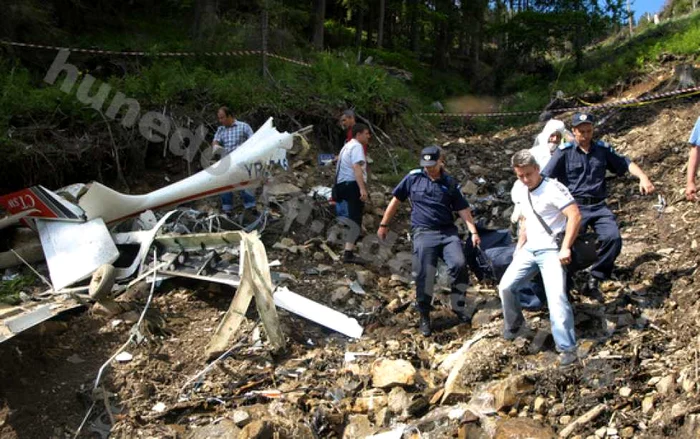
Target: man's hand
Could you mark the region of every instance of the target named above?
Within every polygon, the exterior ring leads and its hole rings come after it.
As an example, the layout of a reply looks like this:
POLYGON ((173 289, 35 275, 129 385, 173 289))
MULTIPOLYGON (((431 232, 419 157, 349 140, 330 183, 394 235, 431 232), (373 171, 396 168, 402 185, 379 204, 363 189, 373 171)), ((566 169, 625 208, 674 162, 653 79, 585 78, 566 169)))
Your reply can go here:
POLYGON ((219 144, 218 143, 214 143, 212 147, 212 157, 221 157, 224 155, 225 151, 223 147, 219 144))
POLYGON ((567 265, 571 263, 571 249, 562 247, 559 252, 559 259, 562 265, 567 265))
POLYGON ((382 227, 380 226, 377 231, 377 235, 380 240, 381 241, 385 241, 388 234, 388 227, 382 227))
POLYGON ((655 188, 652 182, 646 177, 640 179, 639 186, 640 192, 642 195, 646 195, 651 194, 655 191, 655 188))
POLYGON ((481 241, 480 237, 478 233, 471 233, 471 237, 472 241, 474 247, 479 247, 481 242, 481 241))
POLYGON ((696 186, 694 182, 688 182, 685 191, 686 199, 690 201, 697 201, 697 197, 696 194, 697 190, 696 186))
POLYGON ((361 189, 360 192, 360 200, 363 202, 367 202, 369 198, 367 191, 363 189, 361 189))

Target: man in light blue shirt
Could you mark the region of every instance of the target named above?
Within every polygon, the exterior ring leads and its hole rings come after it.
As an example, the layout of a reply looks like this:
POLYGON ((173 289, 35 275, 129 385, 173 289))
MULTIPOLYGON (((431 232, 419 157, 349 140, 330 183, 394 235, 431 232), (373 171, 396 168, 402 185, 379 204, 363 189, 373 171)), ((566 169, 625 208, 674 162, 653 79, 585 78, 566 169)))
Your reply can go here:
POLYGON ((700 148, 700 117, 699 117, 690 135, 689 142, 690 146, 687 175, 686 198, 691 201, 697 201, 696 190, 697 192, 695 181, 699 162, 698 157, 698 148, 700 148))
MULTIPOLYGON (((224 155, 228 155, 241 145, 253 135, 253 131, 247 123, 241 121, 237 121, 232 111, 227 106, 223 106, 218 109, 217 116, 218 120, 221 125, 217 130, 214 136, 213 145, 216 149, 217 146, 224 149, 224 155)), ((230 214, 233 209, 233 192, 221 194, 222 209, 223 213, 230 214)), ((243 201, 244 209, 254 209, 256 205, 256 200, 254 194, 244 189, 241 193, 243 201)))

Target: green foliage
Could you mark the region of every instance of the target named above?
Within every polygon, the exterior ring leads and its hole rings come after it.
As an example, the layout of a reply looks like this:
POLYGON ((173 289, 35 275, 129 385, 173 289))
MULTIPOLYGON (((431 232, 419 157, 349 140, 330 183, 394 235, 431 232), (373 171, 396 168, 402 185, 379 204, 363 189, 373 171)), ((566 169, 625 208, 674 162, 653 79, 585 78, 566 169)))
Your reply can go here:
POLYGON ((336 47, 350 45, 354 40, 355 36, 355 32, 354 28, 349 27, 338 21, 330 19, 325 21, 325 34, 324 38, 327 46, 336 47))
POLYGON ((674 20, 668 20, 656 26, 645 27, 631 39, 613 40, 602 45, 587 53, 578 70, 571 59, 561 60, 558 67, 562 72, 560 80, 553 88, 563 90, 568 94, 579 94, 588 91, 602 92, 619 82, 624 82, 636 75, 642 74, 652 68, 661 54, 667 53, 679 56, 690 56, 696 58, 700 55, 700 50, 697 42, 700 41, 700 12, 674 20))
POLYGON ((693 12, 696 1, 692 0, 668 0, 665 4, 662 12, 661 17, 665 19, 677 17, 681 16, 685 14, 693 12))
POLYGON ((21 293, 24 288, 33 285, 34 281, 31 277, 25 276, 18 276, 11 280, 4 280, 0 281, 0 303, 4 303, 10 305, 17 305, 21 302, 19 294, 21 293))
MULTIPOLYGON (((376 160, 371 166, 371 172, 377 174, 380 182, 385 185, 392 187, 396 186, 407 173, 411 170, 419 167, 418 160, 418 156, 410 150, 401 148, 393 151, 398 172, 394 173, 393 162, 384 156, 384 151, 377 151, 372 154, 375 157, 385 157, 380 160, 376 160)), ((376 145, 375 148, 380 149, 382 146, 376 145)))
POLYGON ((410 88, 414 90, 424 103, 428 104, 436 100, 441 100, 451 97, 464 95, 470 93, 469 81, 462 75, 452 70, 439 70, 419 61, 411 51, 398 49, 391 51, 379 49, 364 49, 364 55, 373 57, 377 63, 388 66, 408 71, 412 74, 412 79, 408 84, 410 88))
POLYGON ((0 61, 0 112, 0 132, 9 133, 13 120, 21 125, 23 120, 48 120, 60 107, 62 114, 83 118, 90 118, 93 111, 84 110, 83 105, 74 98, 62 92, 59 88, 63 81, 64 75, 59 76, 55 85, 46 87, 38 87, 35 81, 31 76, 28 70, 20 65, 0 61))

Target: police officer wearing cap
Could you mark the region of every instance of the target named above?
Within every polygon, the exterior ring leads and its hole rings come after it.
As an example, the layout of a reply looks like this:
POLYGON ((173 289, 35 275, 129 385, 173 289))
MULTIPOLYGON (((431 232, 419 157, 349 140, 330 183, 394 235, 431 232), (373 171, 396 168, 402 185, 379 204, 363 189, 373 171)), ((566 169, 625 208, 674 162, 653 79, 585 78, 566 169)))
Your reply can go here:
POLYGON ((639 189, 642 194, 654 193, 655 187, 642 169, 628 158, 616 153, 610 145, 600 140, 593 140, 594 116, 587 113, 575 113, 572 119, 572 128, 575 140, 561 145, 542 172, 542 176, 556 179, 567 187, 578 204, 582 217, 580 231, 584 231, 590 226, 596 231, 600 245, 598 252, 598 260, 591 268, 589 280, 586 287, 589 293, 600 298, 599 282, 611 276, 615 261, 622 249, 622 241, 615 217, 606 204, 607 192, 605 179, 606 169, 621 177, 628 172, 639 179, 639 189))
POLYGON ((416 305, 420 315, 420 332, 426 336, 431 335, 431 324, 429 315, 438 258, 442 258, 447 265, 452 287, 450 296, 452 309, 463 323, 471 320, 466 309, 465 291, 468 284, 468 277, 462 245, 454 221, 453 213, 456 212, 463 220, 471 233, 472 242, 477 247, 481 242, 468 203, 465 199, 456 180, 445 173, 441 149, 435 145, 422 149, 420 164, 423 168, 410 171, 393 191, 393 197, 384 214, 376 235, 383 241, 387 237, 389 224, 402 202, 409 198, 412 205, 411 222, 413 237, 413 274, 416 285, 416 305))

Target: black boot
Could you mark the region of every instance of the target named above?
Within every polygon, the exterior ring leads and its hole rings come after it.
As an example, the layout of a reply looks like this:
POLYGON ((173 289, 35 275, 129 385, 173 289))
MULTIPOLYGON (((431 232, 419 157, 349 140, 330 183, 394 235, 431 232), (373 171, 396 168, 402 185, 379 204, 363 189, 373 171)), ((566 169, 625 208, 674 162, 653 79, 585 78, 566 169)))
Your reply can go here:
POLYGON ((589 297, 601 303, 605 302, 604 301, 604 297, 600 289, 600 280, 591 275, 588 280, 584 289, 584 294, 589 297))
POLYGON ((420 320, 419 329, 422 335, 426 336, 426 337, 431 335, 432 331, 431 330, 431 322, 429 312, 421 312, 420 315, 420 320))
POLYGON ((346 250, 345 252, 344 250, 343 261, 345 263, 351 263, 363 266, 367 264, 367 261, 356 255, 355 255, 353 251, 350 251, 346 250))

